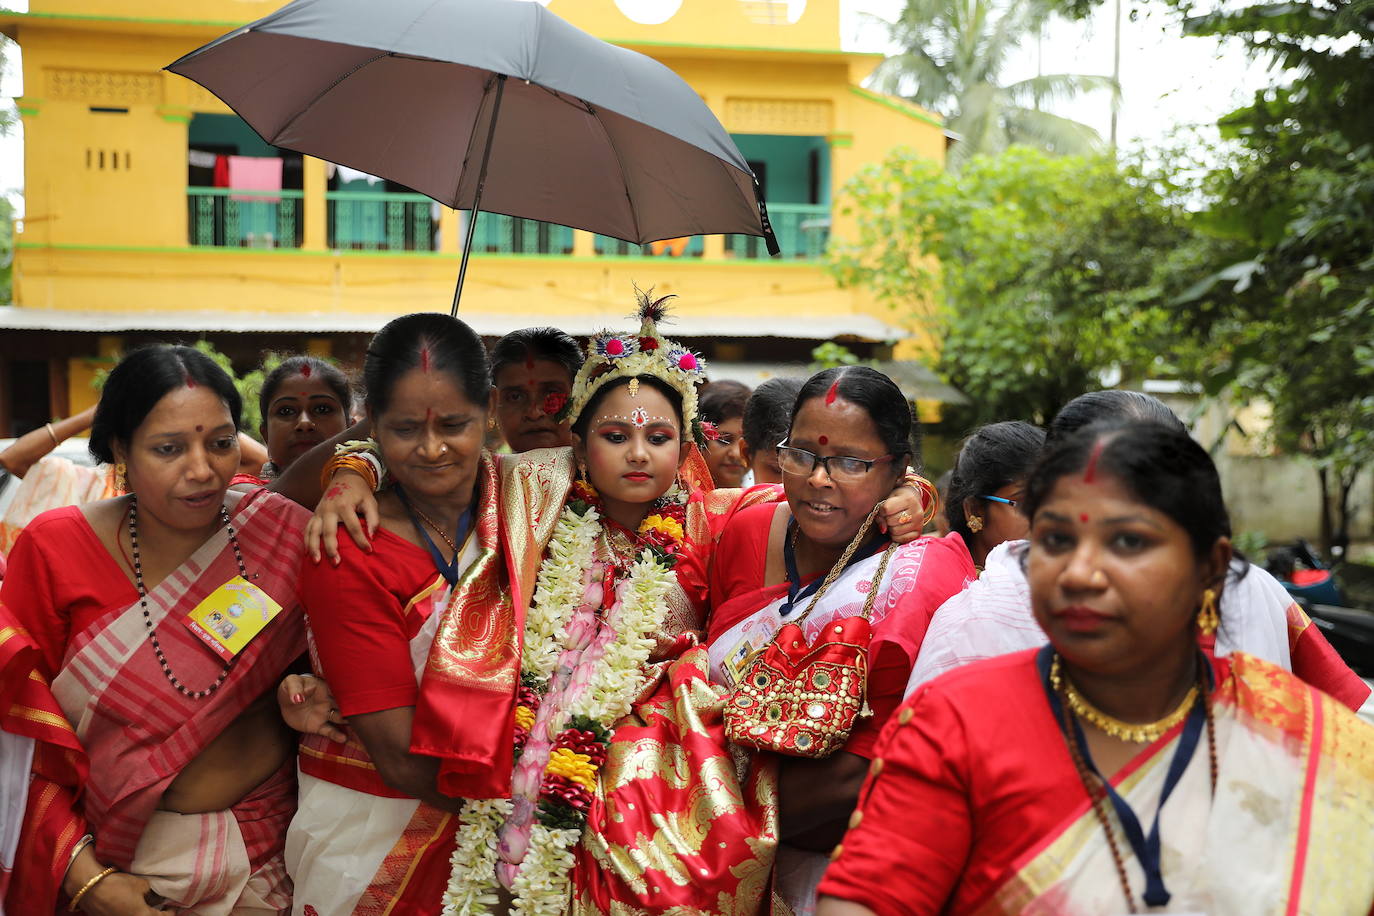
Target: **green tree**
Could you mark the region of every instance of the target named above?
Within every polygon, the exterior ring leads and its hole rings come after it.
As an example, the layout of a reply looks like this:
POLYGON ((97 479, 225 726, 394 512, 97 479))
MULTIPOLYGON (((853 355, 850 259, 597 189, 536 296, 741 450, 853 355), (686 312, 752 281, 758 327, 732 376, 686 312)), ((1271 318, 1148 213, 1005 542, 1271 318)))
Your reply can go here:
POLYGON ((1210 390, 1244 399, 1263 398, 1273 405, 1275 444, 1312 460, 1322 491, 1322 540, 1328 548, 1348 542, 1352 488, 1359 471, 1374 464, 1374 117, 1374 2, 1303 1, 1197 14, 1186 23, 1191 34, 1239 39, 1294 78, 1257 93, 1253 103, 1224 117, 1219 126, 1238 148, 1234 157, 1210 176, 1209 187, 1214 202, 1203 223, 1219 239, 1212 264, 1195 272, 1202 277, 1178 299, 1197 334, 1208 334, 1206 373, 1210 390))
POLYGON ((1014 148, 1001 156, 973 158, 956 177, 910 151, 897 151, 888 160, 859 174, 846 189, 842 208, 857 215, 860 236, 851 244, 832 243, 831 268, 843 284, 863 284, 901 315, 923 315, 940 347, 932 368, 975 401, 973 422, 1009 419, 1047 420, 1065 401, 1120 376, 1135 377, 1169 371, 1173 360, 1184 356, 1172 350, 1173 314, 1164 303, 1179 291, 1172 285, 1181 261, 1193 258, 1194 233, 1170 186, 1104 157, 1054 157, 1028 148, 1014 148))
POLYGON ((882 63, 876 72, 876 86, 882 90, 904 96, 945 116, 948 128, 960 137, 949 153, 949 167, 956 171, 974 156, 997 153, 1017 143, 1061 154, 1088 154, 1101 150, 1102 139, 1090 126, 1043 110, 1041 104, 1094 90, 1117 91, 1116 83, 1110 77, 1061 73, 1043 75, 1004 84, 1003 71, 1024 40, 1035 36, 1057 9, 1049 0, 908 0, 897 21, 888 24, 891 38, 902 50, 882 63))

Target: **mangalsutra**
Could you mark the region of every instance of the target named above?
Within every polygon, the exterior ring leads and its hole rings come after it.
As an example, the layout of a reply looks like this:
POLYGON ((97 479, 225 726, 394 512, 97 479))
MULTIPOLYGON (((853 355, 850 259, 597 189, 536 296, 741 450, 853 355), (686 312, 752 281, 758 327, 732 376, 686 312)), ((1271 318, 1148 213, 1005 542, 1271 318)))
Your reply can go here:
MULTIPOLYGON (((165 677, 177 691, 193 700, 203 699, 216 692, 226 679, 233 665, 233 659, 226 662, 218 678, 208 687, 194 691, 187 688, 174 674, 158 639, 156 629, 153 624, 147 602, 147 594, 141 570, 140 550, 137 535, 137 497, 131 493, 129 513, 129 526, 135 578, 144 620, 155 655, 165 677)), ((239 545, 227 509, 221 504, 219 517, 226 527, 241 577, 248 578, 239 545)))
POLYGON ((1109 736, 1134 743, 1147 744, 1155 741, 1187 717, 1198 696, 1197 683, 1192 685, 1177 708, 1166 716, 1154 722, 1137 724, 1125 722, 1111 716, 1092 705, 1061 672, 1060 657, 1056 653, 1051 668, 1050 677, 1053 687, 1063 694, 1069 706, 1076 715, 1109 736))

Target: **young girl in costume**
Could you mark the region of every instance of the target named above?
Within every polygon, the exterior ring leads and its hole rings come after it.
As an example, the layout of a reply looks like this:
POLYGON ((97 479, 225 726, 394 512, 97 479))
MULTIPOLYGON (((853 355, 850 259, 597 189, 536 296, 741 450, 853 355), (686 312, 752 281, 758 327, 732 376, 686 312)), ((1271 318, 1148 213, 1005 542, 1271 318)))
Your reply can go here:
MULTIPOLYGON (((707 558, 719 526, 742 506, 778 498, 776 489, 705 492, 692 482, 707 479, 694 443, 701 358, 657 333, 661 305, 644 301, 639 334, 596 336, 567 403, 558 418, 572 423, 575 448, 501 459, 498 517, 513 588, 526 566, 515 548, 548 545, 534 577, 533 602, 511 598, 518 650, 487 671, 509 687, 509 713, 488 704, 473 713, 482 685, 443 677, 435 664, 437 637, 427 651, 411 639, 420 676, 418 704, 448 713, 456 728, 437 741, 416 712, 407 747, 411 758, 439 757, 418 804, 414 786, 371 785, 370 793, 409 794, 410 824, 372 864, 345 861, 356 847, 340 840, 337 822, 311 829, 317 849, 288 847, 298 870, 317 871, 332 846, 340 851, 333 877, 319 881, 296 874, 298 908, 313 904, 313 888, 327 889, 347 872, 376 875, 341 911, 386 902, 394 913, 429 912, 440 898, 449 913, 652 911, 681 906, 700 912, 749 914, 767 907, 775 828, 771 774, 761 770, 741 789, 721 725, 724 692, 709 685, 705 651, 694 646, 705 624, 707 558), (478 785, 464 769, 478 762, 472 737, 465 729, 495 726, 506 757, 484 769, 501 785, 478 785), (578 469, 570 493, 553 468, 578 469), (549 511, 549 494, 565 492, 567 504, 549 511), (426 834, 414 819, 428 807, 426 834), (442 700, 425 694, 449 687, 442 700), (442 853, 442 881, 433 879, 442 853)), ((307 804, 313 760, 340 757, 324 780, 342 783, 373 750, 356 692, 363 656, 337 653, 335 631, 348 631, 351 613, 325 601, 311 619, 324 675, 334 680, 342 711, 360 734, 343 747, 311 736, 302 757, 304 811, 339 809, 307 804)), ((427 604, 441 634, 455 614, 453 600, 427 604)), ((341 567, 379 565, 343 540, 341 567)), ((891 514, 910 520, 918 499, 904 489, 891 514)), ((491 631, 471 603, 461 626, 478 633, 491 631)), ((384 494, 379 552, 386 542, 388 497, 384 494)), ((460 631, 450 650, 466 649, 460 631)), ((394 456, 381 442, 389 470, 394 456)), ((329 600, 348 602, 349 589, 329 600)))

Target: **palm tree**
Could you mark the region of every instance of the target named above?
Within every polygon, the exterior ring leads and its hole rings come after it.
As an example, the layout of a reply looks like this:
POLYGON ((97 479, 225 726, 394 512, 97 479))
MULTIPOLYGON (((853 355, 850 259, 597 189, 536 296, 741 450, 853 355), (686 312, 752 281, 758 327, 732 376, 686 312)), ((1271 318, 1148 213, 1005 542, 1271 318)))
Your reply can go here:
POLYGON ((1013 144, 1026 144, 1055 153, 1074 154, 1101 150, 1102 137, 1090 126, 1043 110, 1041 104, 1095 90, 1120 91, 1112 77, 1061 73, 1040 75, 1003 86, 999 75, 1026 38, 1037 36, 1055 9, 1047 0, 908 0, 896 23, 888 23, 891 39, 904 50, 886 59, 875 73, 875 87, 945 114, 947 127, 961 139, 949 152, 948 167, 955 170, 973 154, 994 154, 1013 144))

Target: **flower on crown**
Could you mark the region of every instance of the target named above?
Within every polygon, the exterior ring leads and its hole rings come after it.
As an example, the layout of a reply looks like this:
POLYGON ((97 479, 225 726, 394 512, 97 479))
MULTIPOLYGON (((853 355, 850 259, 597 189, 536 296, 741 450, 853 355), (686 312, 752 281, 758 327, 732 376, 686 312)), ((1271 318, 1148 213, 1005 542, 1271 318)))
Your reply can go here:
POLYGON ((608 360, 620 360, 633 355, 640 350, 640 345, 637 339, 611 334, 597 336, 593 340, 593 346, 596 353, 608 360))
POLYGON ((665 304, 672 296, 656 298, 636 289, 639 302, 638 316, 641 322, 637 334, 601 332, 593 336, 589 344, 587 358, 576 376, 570 398, 561 407, 556 418, 560 422, 575 421, 599 388, 620 380, 644 376, 656 378, 667 384, 681 396, 685 435, 689 430, 702 446, 698 416, 697 386, 705 380, 705 361, 700 355, 659 333, 658 323, 666 313, 665 304))

